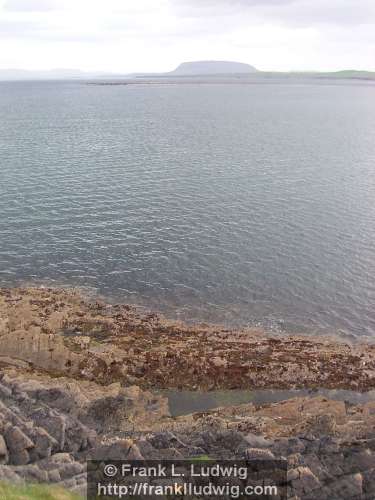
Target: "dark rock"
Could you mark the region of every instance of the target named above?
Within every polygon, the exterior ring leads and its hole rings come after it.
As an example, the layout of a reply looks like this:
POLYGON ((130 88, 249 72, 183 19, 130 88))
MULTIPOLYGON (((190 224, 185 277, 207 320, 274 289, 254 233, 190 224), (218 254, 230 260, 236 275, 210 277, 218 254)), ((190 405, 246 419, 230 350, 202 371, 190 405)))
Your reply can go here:
POLYGON ((21 431, 19 427, 15 427, 9 426, 5 432, 5 440, 7 444, 8 449, 12 452, 17 451, 21 451, 25 449, 29 449, 34 447, 34 443, 21 431))
POLYGON ((2 435, 0 435, 0 465, 7 464, 8 462, 9 456, 7 447, 4 439, 2 435))
MULTIPOLYGON (((308 493, 309 494, 322 486, 319 480, 312 472, 308 467, 297 467, 299 468, 288 471, 288 482, 290 482, 292 486, 294 493, 298 496, 302 497, 308 493)), ((316 499, 321 497, 316 496, 316 499)))

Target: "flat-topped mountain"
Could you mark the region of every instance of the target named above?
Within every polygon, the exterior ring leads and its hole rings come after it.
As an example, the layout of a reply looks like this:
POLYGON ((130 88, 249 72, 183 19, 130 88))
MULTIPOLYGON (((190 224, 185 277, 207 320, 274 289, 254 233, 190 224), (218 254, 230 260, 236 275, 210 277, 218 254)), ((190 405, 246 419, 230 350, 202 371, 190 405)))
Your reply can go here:
POLYGON ((252 73, 257 72, 256 68, 248 64, 236 62, 224 61, 194 61, 190 62, 184 62, 178 66, 175 70, 169 74, 174 75, 189 76, 194 75, 212 75, 219 74, 252 73))

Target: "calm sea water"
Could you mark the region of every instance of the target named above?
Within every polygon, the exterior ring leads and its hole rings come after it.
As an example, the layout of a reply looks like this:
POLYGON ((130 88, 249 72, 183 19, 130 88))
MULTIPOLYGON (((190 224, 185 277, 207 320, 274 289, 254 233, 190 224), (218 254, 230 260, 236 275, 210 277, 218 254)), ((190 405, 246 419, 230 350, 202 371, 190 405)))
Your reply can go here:
POLYGON ((175 85, 93 86, 78 82, 0 83, 0 284, 9 285, 26 281, 87 286, 118 300, 137 302, 182 318, 244 324, 257 323, 287 331, 337 332, 375 336, 375 84, 299 82, 245 85, 175 85))

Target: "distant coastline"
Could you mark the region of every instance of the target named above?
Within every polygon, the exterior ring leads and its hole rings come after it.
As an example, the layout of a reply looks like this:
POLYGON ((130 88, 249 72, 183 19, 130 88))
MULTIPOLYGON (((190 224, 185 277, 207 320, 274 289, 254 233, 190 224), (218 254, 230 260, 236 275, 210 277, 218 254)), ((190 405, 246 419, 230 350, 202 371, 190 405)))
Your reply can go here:
POLYGON ((267 71, 262 71, 248 64, 224 61, 194 61, 180 64, 174 71, 155 73, 133 73, 129 74, 96 72, 88 72, 77 70, 66 70, 62 69, 54 70, 35 71, 19 69, 0 69, 0 81, 47 81, 72 80, 83 81, 92 80, 100 82, 108 80, 115 81, 159 81, 172 80, 176 82, 184 82, 191 79, 195 81, 203 79, 211 82, 230 83, 234 81, 248 82, 265 80, 306 78, 319 79, 342 79, 375 81, 375 71, 355 70, 323 71, 293 71, 289 72, 267 71))
POLYGON ((97 86, 118 86, 139 85, 174 86, 194 84, 197 85, 259 85, 264 85, 290 83, 288 84, 310 81, 308 82, 324 83, 355 82, 365 84, 372 84, 375 80, 375 73, 359 72, 344 72, 326 73, 276 73, 258 72, 250 74, 210 75, 196 75, 192 76, 167 74, 163 75, 147 76, 142 75, 129 78, 116 78, 88 79, 84 80, 85 84, 97 86))

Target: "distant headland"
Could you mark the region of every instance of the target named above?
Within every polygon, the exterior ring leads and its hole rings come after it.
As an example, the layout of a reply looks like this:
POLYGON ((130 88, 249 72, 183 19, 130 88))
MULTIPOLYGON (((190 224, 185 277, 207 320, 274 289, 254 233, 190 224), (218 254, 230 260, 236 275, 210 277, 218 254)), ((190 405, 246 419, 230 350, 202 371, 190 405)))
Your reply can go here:
POLYGON ((183 62, 173 71, 169 73, 170 75, 183 76, 203 75, 244 74, 257 72, 257 70, 254 66, 244 63, 228 61, 193 61, 191 62, 183 62))

